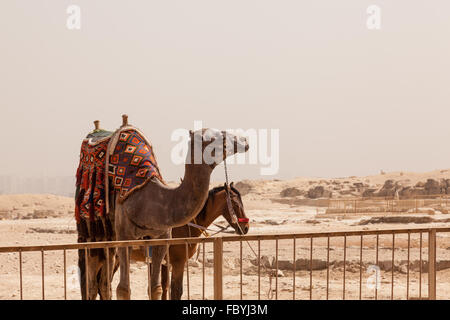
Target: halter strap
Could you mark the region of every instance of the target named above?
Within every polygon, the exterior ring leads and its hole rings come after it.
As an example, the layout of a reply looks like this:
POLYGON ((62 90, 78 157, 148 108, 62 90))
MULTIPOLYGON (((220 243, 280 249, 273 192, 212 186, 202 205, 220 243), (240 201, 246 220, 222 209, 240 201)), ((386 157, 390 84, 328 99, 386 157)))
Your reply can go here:
MULTIPOLYGON (((241 232, 241 234, 244 234, 241 227, 239 223, 240 222, 235 212, 231 203, 229 182, 228 177, 228 173, 226 159, 226 131, 222 131, 223 139, 224 168, 226 182, 225 183, 226 199, 228 211, 230 215, 232 223, 236 224, 241 232)), ((240 219, 244 219, 246 218, 242 218, 240 219)))

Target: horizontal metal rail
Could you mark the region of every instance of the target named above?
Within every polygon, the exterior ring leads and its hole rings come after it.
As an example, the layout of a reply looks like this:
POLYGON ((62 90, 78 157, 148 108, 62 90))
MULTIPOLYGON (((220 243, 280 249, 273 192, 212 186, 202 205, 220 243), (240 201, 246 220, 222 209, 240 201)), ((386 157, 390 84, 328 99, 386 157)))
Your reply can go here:
POLYGON ((234 236, 227 236, 223 237, 223 242, 228 242, 244 240, 250 241, 265 240, 277 240, 293 239, 294 237, 298 239, 303 238, 316 238, 339 237, 350 236, 373 235, 383 235, 402 234, 415 233, 428 232, 433 229, 435 229, 437 233, 444 232, 450 232, 450 227, 441 227, 439 228, 420 228, 398 229, 374 230, 348 231, 326 232, 299 233, 295 234, 274 234, 256 235, 234 236))
MULTIPOLYGON (((86 249, 113 248, 136 246, 153 246, 186 244, 187 241, 189 244, 204 243, 212 243, 216 237, 208 238, 185 238, 167 239, 145 240, 114 241, 98 242, 91 242, 71 244, 39 245, 41 246, 8 246, 0 247, 0 253, 15 252, 48 251, 86 249)), ((420 233, 428 232, 433 229, 438 233, 443 232, 450 232, 450 227, 439 227, 437 228, 408 228, 373 230, 360 230, 328 232, 320 232, 298 233, 250 235, 234 235, 221 237, 224 242, 246 241, 294 239, 294 237, 298 239, 303 238, 318 238, 337 237, 350 236, 371 235, 420 233)))

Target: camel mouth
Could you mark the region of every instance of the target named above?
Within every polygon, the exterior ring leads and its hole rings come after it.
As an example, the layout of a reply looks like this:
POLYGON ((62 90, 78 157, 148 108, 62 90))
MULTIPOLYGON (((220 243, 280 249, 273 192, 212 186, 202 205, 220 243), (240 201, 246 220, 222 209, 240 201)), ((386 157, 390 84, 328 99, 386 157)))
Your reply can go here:
POLYGON ((249 143, 247 137, 241 136, 236 136, 235 139, 234 144, 235 152, 238 153, 243 153, 248 151, 249 149, 249 143))
POLYGON ((239 225, 236 225, 235 229, 236 233, 236 234, 241 235, 246 235, 248 233, 249 229, 249 224, 247 223, 239 223, 239 225))

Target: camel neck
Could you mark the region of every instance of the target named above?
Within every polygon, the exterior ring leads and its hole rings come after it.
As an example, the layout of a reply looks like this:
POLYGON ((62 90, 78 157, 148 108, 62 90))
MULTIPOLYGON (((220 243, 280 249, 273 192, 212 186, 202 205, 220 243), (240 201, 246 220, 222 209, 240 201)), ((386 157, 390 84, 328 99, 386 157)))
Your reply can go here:
POLYGON ((192 220, 200 211, 202 208, 208 195, 210 177, 212 170, 208 165, 202 164, 185 164, 185 174, 182 182, 179 187, 174 189, 174 197, 172 198, 175 203, 173 205, 171 226, 180 226, 185 224, 192 220))
POLYGON ((187 164, 183 181, 178 187, 170 188, 156 181, 149 182, 142 188, 133 193, 124 204, 126 205, 126 213, 128 218, 141 228, 152 230, 163 230, 184 225, 191 221, 202 209, 208 195, 210 176, 212 170, 210 166, 202 164, 187 164))

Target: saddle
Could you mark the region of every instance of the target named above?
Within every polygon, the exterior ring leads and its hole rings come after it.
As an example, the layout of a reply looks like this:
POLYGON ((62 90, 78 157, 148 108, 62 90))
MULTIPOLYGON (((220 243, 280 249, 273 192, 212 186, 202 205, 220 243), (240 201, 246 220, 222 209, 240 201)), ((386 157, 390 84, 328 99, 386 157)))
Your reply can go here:
POLYGON ((104 233, 97 229, 110 229, 109 214, 116 198, 122 203, 136 190, 140 188, 153 178, 157 178, 164 183, 155 158, 152 145, 140 130, 132 126, 126 125, 113 132, 100 129, 95 130, 87 135, 81 144, 80 160, 76 176, 76 196, 75 217, 78 225, 89 221, 87 228, 83 233, 87 233, 92 240, 97 235, 102 234, 101 238, 104 238, 104 233))

